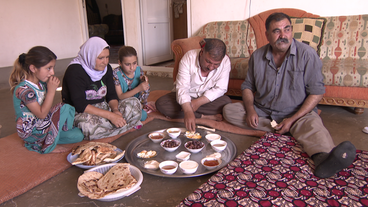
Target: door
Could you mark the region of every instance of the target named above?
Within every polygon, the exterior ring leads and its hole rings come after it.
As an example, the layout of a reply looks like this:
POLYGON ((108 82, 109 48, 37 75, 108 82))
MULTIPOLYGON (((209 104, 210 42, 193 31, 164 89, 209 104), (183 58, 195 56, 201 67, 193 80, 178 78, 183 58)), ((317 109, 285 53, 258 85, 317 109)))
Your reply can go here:
POLYGON ((171 0, 140 0, 141 14, 142 21, 143 57, 143 61, 144 65, 150 65, 161 62, 167 61, 173 59, 173 55, 171 49, 172 36, 171 17, 171 0))

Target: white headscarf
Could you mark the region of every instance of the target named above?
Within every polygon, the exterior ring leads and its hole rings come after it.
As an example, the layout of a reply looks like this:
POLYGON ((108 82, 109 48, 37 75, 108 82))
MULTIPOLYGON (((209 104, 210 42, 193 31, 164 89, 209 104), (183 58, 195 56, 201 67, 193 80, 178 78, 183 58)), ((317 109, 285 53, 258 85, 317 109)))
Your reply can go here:
POLYGON ((94 37, 89 38, 80 48, 80 50, 77 57, 72 60, 70 64, 79 64, 83 67, 86 72, 90 77, 92 81, 99 81, 105 75, 107 71, 107 67, 102 71, 95 70, 96 59, 105 48, 109 46, 106 41, 99 37, 94 36, 94 37))

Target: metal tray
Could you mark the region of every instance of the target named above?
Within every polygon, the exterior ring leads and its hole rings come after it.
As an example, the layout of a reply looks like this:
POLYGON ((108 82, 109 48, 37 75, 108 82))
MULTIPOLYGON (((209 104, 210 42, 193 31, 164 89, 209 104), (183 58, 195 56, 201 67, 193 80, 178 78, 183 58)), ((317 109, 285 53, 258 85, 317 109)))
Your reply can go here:
MULTIPOLYGON (((190 160, 196 161, 199 165, 197 171, 193 174, 184 174, 179 167, 173 175, 168 175, 161 172, 160 169, 155 170, 151 170, 144 168, 144 162, 150 160, 156 160, 160 162, 167 160, 173 160, 178 162, 176 156, 179 152, 183 151, 187 151, 184 146, 185 142, 192 140, 193 139, 188 139, 185 135, 185 129, 181 127, 182 133, 176 139, 180 139, 181 143, 179 148, 173 152, 169 152, 163 149, 160 145, 160 143, 155 143, 148 138, 148 136, 151 132, 143 135, 135 139, 129 143, 125 150, 126 150, 125 159, 131 164, 139 168, 143 172, 153 175, 163 177, 181 178, 201 176, 217 171, 227 165, 230 161, 234 159, 236 155, 236 147, 234 143, 229 139, 225 137, 220 133, 216 132, 216 133, 221 135, 221 139, 227 142, 227 146, 225 150, 221 152, 222 157, 222 161, 221 165, 214 169, 210 170, 204 167, 201 163, 201 159, 207 156, 216 152, 211 147, 209 142, 204 138, 208 131, 201 129, 196 130, 201 134, 202 138, 199 140, 205 143, 205 148, 201 152, 197 153, 191 153, 190 160), (153 150, 157 152, 157 154, 155 157, 146 159, 138 158, 137 153, 143 150, 153 150)), ((166 129, 154 131, 155 132, 162 132, 166 133, 166 129)), ((164 141, 165 140, 171 138, 166 134, 164 141)))

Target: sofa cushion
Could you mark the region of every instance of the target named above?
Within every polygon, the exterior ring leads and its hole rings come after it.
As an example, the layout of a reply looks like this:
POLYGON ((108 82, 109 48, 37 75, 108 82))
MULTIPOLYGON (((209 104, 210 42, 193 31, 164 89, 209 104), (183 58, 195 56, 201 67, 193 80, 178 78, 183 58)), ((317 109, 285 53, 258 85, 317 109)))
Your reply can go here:
POLYGON ((231 79, 240 79, 245 80, 246 74, 247 76, 248 66, 248 62, 250 58, 248 57, 244 58, 230 58, 231 64, 230 80, 231 79))
POLYGON ((318 54, 320 53, 320 49, 322 42, 322 36, 324 33, 324 31, 326 19, 322 18, 293 18, 292 16, 291 21, 293 28, 293 35, 294 39, 309 45, 316 50, 318 54))
POLYGON ((356 59, 368 59, 368 49, 367 45, 368 37, 368 14, 364 15, 340 16, 325 17, 327 20, 325 30, 323 37, 323 43, 321 47, 321 51, 320 58, 325 59, 345 59, 349 58, 356 59))
POLYGON ((231 58, 242 57, 249 57, 256 48, 257 50, 256 39, 252 28, 247 20, 243 20, 241 21, 224 21, 212 22, 208 23, 202 27, 200 29, 194 36, 203 36, 207 38, 216 38, 221 39, 225 43, 227 47, 227 52, 226 50, 227 55, 231 58))
POLYGON ((348 59, 329 59, 325 58, 327 59, 322 59, 323 66, 322 71, 324 78, 324 84, 327 86, 331 85, 336 86, 340 86, 363 87, 368 87, 368 60, 356 59, 346 58, 348 59))

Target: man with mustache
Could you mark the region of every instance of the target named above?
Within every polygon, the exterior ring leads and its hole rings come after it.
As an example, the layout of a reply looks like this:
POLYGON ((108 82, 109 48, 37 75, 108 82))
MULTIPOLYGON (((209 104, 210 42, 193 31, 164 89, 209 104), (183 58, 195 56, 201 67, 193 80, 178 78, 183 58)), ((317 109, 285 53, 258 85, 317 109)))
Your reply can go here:
POLYGON ((185 127, 189 131, 194 132, 196 127, 195 118, 205 118, 220 121, 222 120, 222 112, 223 106, 231 102, 230 98, 224 95, 227 91, 231 66, 229 57, 226 54, 226 46, 222 40, 208 38, 200 42, 201 49, 190 50, 184 55, 180 62, 178 72, 175 83, 174 92, 170 93, 159 98, 156 102, 156 109, 166 116, 175 119, 184 118, 185 127))
POLYGON ((330 177, 350 165, 355 160, 356 150, 353 144, 348 141, 343 142, 335 147, 331 136, 317 113, 317 105, 322 98, 325 91, 322 73, 322 64, 320 59, 315 50, 308 45, 297 41, 292 37, 292 28, 290 17, 283 13, 274 13, 268 17, 265 24, 266 28, 266 36, 269 43, 255 51, 252 55, 249 61, 249 68, 246 78, 241 87, 242 91, 243 102, 229 104, 224 107, 224 119, 233 124, 245 128, 249 128, 267 131, 274 131, 279 134, 290 133, 302 145, 303 149, 312 159, 316 167, 314 173, 317 177, 324 178, 330 177), (274 120, 278 123, 273 129, 269 123, 274 120))

